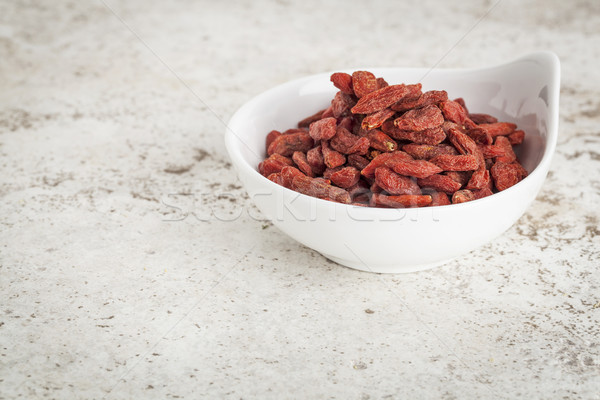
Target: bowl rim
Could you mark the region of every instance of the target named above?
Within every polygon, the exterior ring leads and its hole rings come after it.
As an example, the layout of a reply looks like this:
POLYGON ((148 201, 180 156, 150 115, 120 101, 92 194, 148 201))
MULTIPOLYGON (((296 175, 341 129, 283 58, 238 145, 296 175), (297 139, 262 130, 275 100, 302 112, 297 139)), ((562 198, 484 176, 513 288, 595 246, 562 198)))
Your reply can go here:
POLYGON ((548 117, 546 142, 543 155, 537 166, 522 180, 511 187, 483 198, 463 203, 435 206, 408 208, 401 208, 402 212, 416 213, 420 210, 459 209, 476 205, 483 205, 503 199, 538 177, 542 181, 546 178, 538 175, 546 175, 555 151, 558 135, 560 80, 561 71, 559 58, 553 51, 538 51, 523 55, 508 62, 488 66, 472 68, 435 68, 413 67, 366 67, 338 70, 313 74, 291 80, 273 87, 251 98, 238 108, 226 125, 225 144, 233 163, 237 167, 243 167, 259 178, 264 179, 266 185, 270 185, 274 190, 296 195, 315 201, 320 204, 347 210, 351 206, 354 212, 365 213, 388 213, 398 212, 397 208, 389 208, 367 207, 335 202, 306 195, 276 184, 260 174, 257 169, 244 159, 239 148, 245 145, 250 151, 255 152, 233 130, 230 126, 235 126, 245 113, 256 103, 278 91, 284 90, 289 87, 296 86, 304 82, 328 76, 335 72, 343 72, 359 70, 378 71, 407 71, 414 72, 421 71, 427 74, 478 72, 497 69, 528 60, 546 64, 551 71, 551 79, 548 83, 548 117))

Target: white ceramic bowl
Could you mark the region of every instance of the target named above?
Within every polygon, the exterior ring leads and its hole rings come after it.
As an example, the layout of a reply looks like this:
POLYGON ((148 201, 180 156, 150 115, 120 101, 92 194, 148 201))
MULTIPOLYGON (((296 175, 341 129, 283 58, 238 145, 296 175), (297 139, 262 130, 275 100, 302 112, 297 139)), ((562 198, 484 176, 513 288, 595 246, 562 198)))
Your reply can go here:
POLYGON ((560 65, 556 54, 539 51, 503 65, 479 69, 452 70, 400 68, 363 68, 386 79, 390 84, 422 82, 423 90, 446 90, 450 98, 463 97, 471 112, 488 113, 503 121, 516 122, 526 133, 526 138, 516 154, 530 175, 509 189, 479 200, 455 205, 407 209, 366 208, 330 202, 300 194, 271 182, 257 172, 257 165, 265 156, 265 136, 272 129, 283 130, 295 127, 298 121, 329 105, 336 91, 329 79, 331 73, 318 74, 289 82, 262 93, 243 105, 230 120, 225 138, 226 147, 239 176, 249 195, 266 217, 283 232, 335 262, 349 267, 372 272, 408 272, 431 268, 485 244, 501 234, 516 222, 536 196, 547 174, 557 141, 560 74, 560 65))

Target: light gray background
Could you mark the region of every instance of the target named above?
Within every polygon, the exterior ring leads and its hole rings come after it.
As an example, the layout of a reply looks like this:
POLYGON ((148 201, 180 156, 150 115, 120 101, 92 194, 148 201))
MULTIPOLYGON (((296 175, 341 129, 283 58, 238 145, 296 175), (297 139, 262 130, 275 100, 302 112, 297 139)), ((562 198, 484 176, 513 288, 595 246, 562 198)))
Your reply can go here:
POLYGON ((315 1, 161 2, 84 1, 0 2, 0 398, 305 398, 375 399, 388 398, 600 398, 599 182, 600 152, 600 3, 552 1, 315 1), (224 123, 247 99, 275 85, 313 73, 360 66, 477 67, 499 64, 538 49, 555 51, 563 62, 559 142, 548 179, 537 199, 515 226, 497 240, 440 268, 416 274, 381 276, 342 268, 292 240, 264 221, 245 195, 227 159, 223 143, 224 123))

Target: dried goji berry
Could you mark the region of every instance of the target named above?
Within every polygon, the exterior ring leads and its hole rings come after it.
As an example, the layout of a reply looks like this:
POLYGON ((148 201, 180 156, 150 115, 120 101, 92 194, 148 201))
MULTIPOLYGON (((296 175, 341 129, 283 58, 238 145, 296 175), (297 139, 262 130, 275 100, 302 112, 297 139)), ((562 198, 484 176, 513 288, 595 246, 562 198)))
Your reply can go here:
POLYGON ((385 152, 392 152, 397 150, 398 146, 396 142, 391 138, 380 130, 375 129, 367 132, 367 137, 369 141, 372 148, 385 152))
POLYGON ((323 173, 322 177, 327 180, 330 180, 332 174, 342 169, 343 167, 341 166, 337 166, 339 167, 331 168, 326 168, 324 172, 323 173))
POLYGON ((283 167, 288 166, 292 166, 293 164, 292 160, 279 154, 275 153, 268 158, 261 162, 258 166, 259 173, 260 173, 264 176, 268 176, 274 173, 280 172, 283 167))
POLYGON ((326 166, 330 168, 334 168, 343 165, 346 161, 346 157, 342 154, 334 150, 329 147, 329 143, 326 141, 321 142, 322 153, 324 158, 324 162, 326 166))
POLYGON ((491 136, 488 132, 483 129, 479 128, 472 128, 474 129, 469 129, 467 132, 468 136, 472 139, 478 144, 489 145, 493 143, 493 140, 491 136))
POLYGON ((360 171, 353 167, 345 167, 331 174, 330 181, 337 186, 344 188, 349 188, 355 185, 359 182, 360 178, 360 171))
POLYGON ((284 180, 281 174, 282 173, 273 173, 267 176, 267 178, 273 182, 279 185, 284 186, 284 180))
POLYGON ((494 181, 495 186, 498 191, 502 191, 514 185, 520 181, 523 177, 522 168, 517 162, 507 163, 501 162, 497 162, 491 167, 490 172, 492 177, 494 181))
POLYGON ((452 146, 445 144, 432 145, 411 143, 403 146, 402 150, 410 155, 416 159, 423 159, 428 160, 435 157, 439 155, 458 155, 457 150, 452 146))
POLYGON ((492 190, 490 188, 486 187, 483 187, 485 188, 471 190, 475 198, 476 199, 480 199, 488 196, 493 194, 492 190))
POLYGON ((283 134, 275 138, 269 146, 267 152, 269 156, 276 153, 286 156, 291 156, 295 150, 296 151, 306 152, 313 147, 313 139, 304 130, 296 133, 283 135, 283 134))
POLYGON ((368 115, 362 120, 361 127, 366 130, 371 130, 380 127, 383 123, 394 115, 396 112, 388 108, 384 109, 368 115))
POLYGON ((321 116, 321 118, 326 118, 333 117, 333 106, 331 105, 326 109, 325 110, 321 116))
POLYGON ((352 79, 351 75, 344 73, 335 73, 331 75, 330 79, 334 86, 341 90, 342 92, 350 95, 354 94, 352 87, 352 79))
POLYGON ((391 106, 392 109, 398 111, 404 111, 409 110, 413 108, 417 108, 426 106, 431 105, 437 105, 443 101, 448 100, 447 91, 430 90, 411 98, 407 98, 403 99, 391 106))
POLYGON ((459 155, 455 156, 447 155, 441 155, 429 160, 441 168, 445 171, 470 171, 477 169, 479 165, 478 161, 476 157, 472 155, 459 155))
POLYGON ((432 196, 428 195, 397 195, 389 196, 381 194, 373 194, 372 199, 372 203, 377 206, 380 206, 392 208, 419 207, 423 207, 431 205, 432 201, 432 196))
POLYGON ((423 93, 422 98, 423 101, 422 106, 429 105, 438 105, 443 102, 448 100, 448 93, 444 90, 431 90, 423 93))
POLYGON ((450 121, 460 125, 464 125, 468 117, 467 111, 456 101, 449 100, 440 103, 440 108, 445 118, 450 121))
POLYGON ((318 121, 311 123, 309 129, 309 133, 312 138, 316 141, 321 140, 328 140, 332 138, 336 134, 337 126, 337 120, 332 117, 324 118, 318 121))
POLYGON ((350 194, 345 190, 341 188, 325 184, 322 181, 305 176, 297 176, 293 178, 291 185, 291 189, 307 195, 321 198, 347 204, 351 202, 350 194))
POLYGON ((380 167, 375 170, 375 181, 377 185, 387 192, 394 195, 405 194, 420 194, 421 191, 415 180, 408 177, 397 174, 387 167, 380 167))
POLYGON ((422 106, 424 102, 423 95, 419 93, 417 96, 409 98, 404 98, 394 104, 390 107, 393 111, 403 112, 422 106))
POLYGON ((351 154, 355 154, 364 155, 368 153, 369 148, 370 144, 369 140, 365 137, 360 137, 354 145, 349 149, 350 153, 351 154))
POLYGON ((370 187, 370 191, 373 193, 382 193, 384 190, 379 186, 378 186, 376 182, 373 182, 370 187))
POLYGON ((454 128, 450 128, 448 134, 448 138, 452 145, 457 149, 460 154, 467 155, 476 155, 479 151, 477 145, 474 140, 467 135, 454 128))
POLYGON ((306 153, 307 161, 310 165, 313 171, 316 175, 320 175, 325 170, 326 166, 324 162, 323 153, 322 155, 321 145, 313 148, 306 153))
POLYGON ((362 128, 362 122, 365 116, 366 115, 360 114, 353 114, 352 117, 353 118, 353 122, 352 133, 357 135, 360 136, 365 136, 367 131, 362 128))
POLYGON ((370 114, 388 107, 405 97, 414 97, 416 93, 420 93, 421 88, 421 84, 409 85, 399 84, 401 85, 392 85, 381 88, 362 97, 351 110, 353 114, 370 114))
POLYGON ((528 176, 528 171, 517 161, 513 162, 514 165, 515 163, 515 167, 517 170, 519 175, 519 179, 521 180, 528 176))
POLYGON ((336 93, 336 94, 332 102, 332 112, 334 117, 338 118, 349 113, 349 110, 354 106, 355 102, 350 95, 349 95, 340 91, 336 93))
POLYGON ((364 169, 369 163, 369 160, 357 154, 351 154, 347 156, 347 161, 349 165, 354 167, 360 170, 364 169))
POLYGON ((390 86, 389 85, 385 79, 380 77, 377 78, 378 88, 380 89, 384 87, 390 86))
POLYGON ((423 160, 400 160, 394 164, 393 169, 397 174, 419 178, 425 178, 432 175, 442 172, 442 169, 436 165, 430 162, 423 160))
POLYGON ((496 162, 501 162, 510 163, 516 160, 516 156, 512 148, 512 146, 508 138, 504 136, 497 136, 495 140, 495 146, 503 150, 503 155, 496 157, 496 162))
POLYGON ((485 167, 481 168, 481 167, 472 174, 467 184, 466 185, 466 189, 482 189, 489 186, 490 182, 490 175, 488 170, 485 167))
POLYGON ((294 178, 299 177, 306 177, 300 170, 294 167, 288 166, 287 166, 283 168, 282 169, 280 173, 281 175, 282 185, 288 188, 291 188, 291 185, 294 178))
POLYGON ((442 128, 445 133, 448 134, 449 130, 452 129, 456 129, 464 133, 466 132, 463 126, 461 126, 453 122, 447 120, 446 119, 442 125, 442 128))
POLYGON ((353 134, 343 127, 338 126, 336 131, 336 135, 332 138, 330 142, 330 146, 335 150, 341 153, 345 154, 349 154, 349 150, 356 142, 359 138, 359 136, 353 134))
POLYGON ((346 116, 348 117, 344 117, 339 121, 338 126, 338 127, 342 127, 347 130, 351 132, 352 132, 354 124, 354 120, 352 116, 346 116))
POLYGON ((481 151, 485 159, 488 159, 498 157, 504 155, 504 151, 502 148, 495 145, 478 145, 479 150, 481 151))
POLYGON ((352 82, 354 93, 359 99, 367 94, 372 92, 378 89, 378 83, 376 78, 371 72, 365 71, 355 71, 352 75, 352 82))
POLYGON ((340 126, 338 126, 336 135, 331 139, 330 144, 333 149, 343 154, 366 154, 368 150, 369 146, 369 139, 355 135, 351 133, 346 129, 340 126))
POLYGON ((423 188, 431 188, 446 193, 451 194, 460 189, 461 187, 460 183, 457 182, 447 176, 439 174, 435 174, 426 178, 422 178, 417 180, 418 185, 423 188))
POLYGON ((475 200, 475 196, 474 195, 470 190, 466 189, 462 190, 460 190, 455 192, 452 197, 452 203, 455 204, 462 203, 470 201, 475 200))
POLYGON ((472 129, 477 127, 479 125, 475 124, 468 116, 465 119, 464 123, 463 125, 465 129, 472 129))
POLYGON ((525 132, 521 130, 515 130, 515 131, 511 133, 507 136, 512 146, 513 145, 518 145, 522 143, 524 139, 525 135, 525 132))
POLYGON ((281 132, 276 130, 273 130, 267 134, 266 141, 266 148, 268 148, 273 141, 278 137, 281 136, 281 132))
POLYGON ((394 120, 394 124, 399 130, 410 131, 421 131, 438 127, 445 121, 439 108, 435 106, 431 105, 425 107, 408 111, 398 118, 394 120))
POLYGON ((475 156, 478 162, 478 169, 485 169, 486 167, 485 162, 485 158, 479 146, 479 145, 476 144, 475 146, 473 155, 475 156))
POLYGON ((468 110, 465 102, 463 98, 457 98, 453 100, 453 101, 459 104, 465 111, 468 115, 468 110))
POLYGON ((327 185, 331 184, 331 181, 328 179, 326 179, 321 177, 318 177, 314 178, 314 180, 322 183, 327 185))
POLYGON ((430 190, 426 190, 428 191, 423 191, 423 194, 427 194, 431 196, 432 197, 432 201, 431 206, 439 206, 448 205, 452 204, 446 193, 430 190))
POLYGON ((396 127, 392 121, 386 121, 382 126, 383 132, 398 140, 408 140, 418 144, 426 144, 435 145, 441 143, 446 137, 446 135, 440 126, 420 131, 411 131, 401 130, 396 127))
POLYGON ((482 129, 493 137, 498 136, 503 136, 508 135, 515 131, 516 127, 516 124, 507 122, 496 122, 498 123, 481 124, 477 126, 482 129))
POLYGON ((466 185, 470 179, 472 175, 471 171, 448 171, 444 174, 459 183, 462 187, 466 185))
POLYGON ((311 166, 310 165, 307 160, 307 157, 305 153, 297 151, 293 153, 292 158, 295 164, 297 165, 298 169, 308 176, 310 177, 314 177, 314 173, 311 166))
POLYGON ((348 188, 347 190, 350 195, 353 202, 364 202, 368 203, 371 195, 370 185, 368 185, 364 180, 359 180, 356 184, 348 188))
POLYGON ((401 151, 397 151, 390 153, 382 153, 376 156, 366 167, 362 169, 361 174, 366 177, 373 177, 376 169, 380 167, 384 167, 393 168, 395 164, 399 161, 406 160, 412 160, 411 156, 401 151))

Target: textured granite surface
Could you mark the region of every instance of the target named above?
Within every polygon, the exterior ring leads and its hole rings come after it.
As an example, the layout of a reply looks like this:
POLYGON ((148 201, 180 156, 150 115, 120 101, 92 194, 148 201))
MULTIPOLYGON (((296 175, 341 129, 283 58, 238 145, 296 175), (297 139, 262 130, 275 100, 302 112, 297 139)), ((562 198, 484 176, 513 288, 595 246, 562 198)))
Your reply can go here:
POLYGON ((86 1, 0 2, 0 398, 329 398, 352 399, 413 398, 505 398, 600 399, 600 177, 600 2, 498 1, 319 2, 315 1, 161 2, 86 1), (560 56, 563 69, 559 142, 548 179, 535 202, 517 224, 497 240, 438 269, 407 275, 374 275, 341 267, 293 241, 262 219, 246 197, 228 161, 223 144, 224 122, 249 98, 277 84, 312 73, 361 66, 474 67, 498 64, 535 50, 552 50, 560 56))

